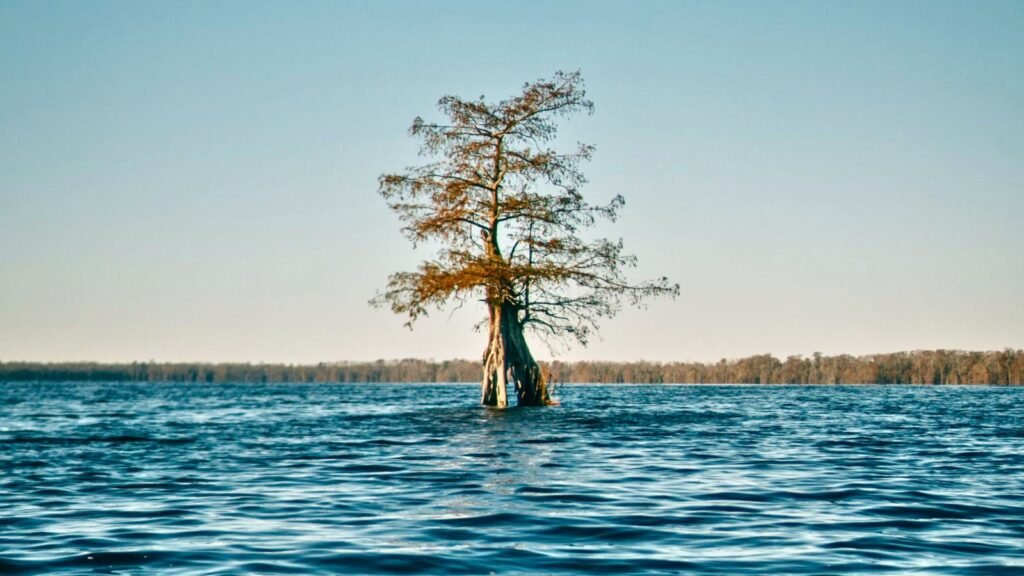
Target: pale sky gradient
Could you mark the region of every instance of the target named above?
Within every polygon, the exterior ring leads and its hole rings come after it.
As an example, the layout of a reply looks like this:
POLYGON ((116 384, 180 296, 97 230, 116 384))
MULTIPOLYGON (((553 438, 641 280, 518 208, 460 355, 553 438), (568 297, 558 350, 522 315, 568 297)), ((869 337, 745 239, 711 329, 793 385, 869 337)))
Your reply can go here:
POLYGON ((641 261, 635 279, 664 275, 682 284, 681 298, 626 312, 603 326, 603 341, 562 353, 561 359, 713 360, 755 354, 865 353, 938 348, 994 349, 1024 345, 1024 2, 768 2, 52 2, 0 2, 0 360, 181 360, 307 362, 405 357, 478 358, 485 338, 471 329, 482 308, 437 314, 410 333, 399 316, 366 305, 392 272, 410 267, 427 254, 412 251, 375 189, 377 175, 419 162, 407 129, 414 116, 436 117, 434 103, 443 94, 502 98, 556 70, 582 70, 596 112, 564 123, 564 136, 597 145, 586 193, 597 202, 622 192, 628 200, 619 224, 601 231, 624 240, 641 261))

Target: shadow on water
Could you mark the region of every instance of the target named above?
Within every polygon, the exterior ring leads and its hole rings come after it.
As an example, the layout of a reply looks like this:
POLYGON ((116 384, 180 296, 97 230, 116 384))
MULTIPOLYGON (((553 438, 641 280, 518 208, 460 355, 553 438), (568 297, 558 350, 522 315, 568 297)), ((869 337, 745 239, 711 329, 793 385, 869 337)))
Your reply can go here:
POLYGON ((1020 541, 1024 535, 1024 390, 1003 388, 672 386, 562 386, 560 407, 495 410, 477 406, 473 385, 312 385, 6 384, 0 391, 0 573, 234 574, 263 573, 808 573, 1018 574, 1024 562, 1020 541))

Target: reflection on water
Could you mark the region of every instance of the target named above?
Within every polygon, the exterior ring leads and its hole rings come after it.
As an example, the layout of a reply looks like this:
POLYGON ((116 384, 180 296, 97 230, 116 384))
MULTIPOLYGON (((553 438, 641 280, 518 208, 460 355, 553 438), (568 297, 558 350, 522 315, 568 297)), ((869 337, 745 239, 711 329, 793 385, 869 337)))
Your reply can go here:
POLYGON ((263 573, 557 573, 606 572, 1010 574, 1024 572, 1024 388, 855 387, 567 386, 560 388, 562 407, 497 411, 475 407, 476 391, 468 386, 349 385, 1 384, 0 389, 0 573, 236 574, 263 573))

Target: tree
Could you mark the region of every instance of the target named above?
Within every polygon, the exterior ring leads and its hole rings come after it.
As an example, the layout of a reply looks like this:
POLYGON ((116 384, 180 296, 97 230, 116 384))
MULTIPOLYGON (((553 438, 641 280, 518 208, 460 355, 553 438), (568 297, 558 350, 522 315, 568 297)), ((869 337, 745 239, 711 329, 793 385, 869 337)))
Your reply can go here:
POLYGON ((371 301, 408 317, 408 327, 431 308, 480 299, 487 307, 488 340, 483 359, 481 402, 486 406, 507 407, 506 385, 513 382, 519 406, 552 404, 545 377, 531 353, 524 334, 528 330, 548 341, 570 339, 585 345, 598 320, 614 315, 624 302, 640 306, 648 297, 678 294, 678 286, 664 278, 632 285, 623 273, 635 265, 636 258, 623 252, 622 241, 586 240, 579 233, 601 219, 614 221, 625 200, 617 195, 608 204, 591 204, 579 193, 586 180, 579 166, 590 159, 594 148, 581 144, 567 153, 551 149, 557 130, 555 119, 593 110, 579 73, 556 73, 552 79, 525 84, 521 94, 499 102, 444 96, 437 104, 447 120, 441 124, 415 118, 409 133, 421 141, 421 155, 430 159, 426 164, 379 177, 379 191, 404 224, 403 231, 412 242, 437 244, 437 253, 414 271, 391 274, 386 290, 371 301))

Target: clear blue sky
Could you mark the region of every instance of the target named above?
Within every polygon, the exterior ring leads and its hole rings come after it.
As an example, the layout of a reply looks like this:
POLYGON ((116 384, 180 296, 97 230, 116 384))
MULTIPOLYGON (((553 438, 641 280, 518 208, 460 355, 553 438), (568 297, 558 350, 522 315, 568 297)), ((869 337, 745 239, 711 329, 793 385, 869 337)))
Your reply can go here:
POLYGON ((424 254, 412 251, 376 191, 376 177, 419 161, 406 129, 417 114, 430 118, 440 95, 507 97, 525 83, 561 70, 582 69, 596 114, 566 122, 563 135, 597 145, 587 193, 596 201, 622 192, 628 201, 619 224, 601 231, 624 240, 641 261, 635 278, 665 274, 682 284, 682 296, 605 322, 602 341, 562 352, 563 359, 713 360, 754 354, 864 353, 926 348, 992 349, 1024 346, 1024 2, 314 2, 0 2, 0 360, 229 360, 303 362, 401 357, 478 357, 484 337, 470 329, 482 310, 437 314, 410 333, 398 317, 365 304, 391 272, 412 267, 424 254))

